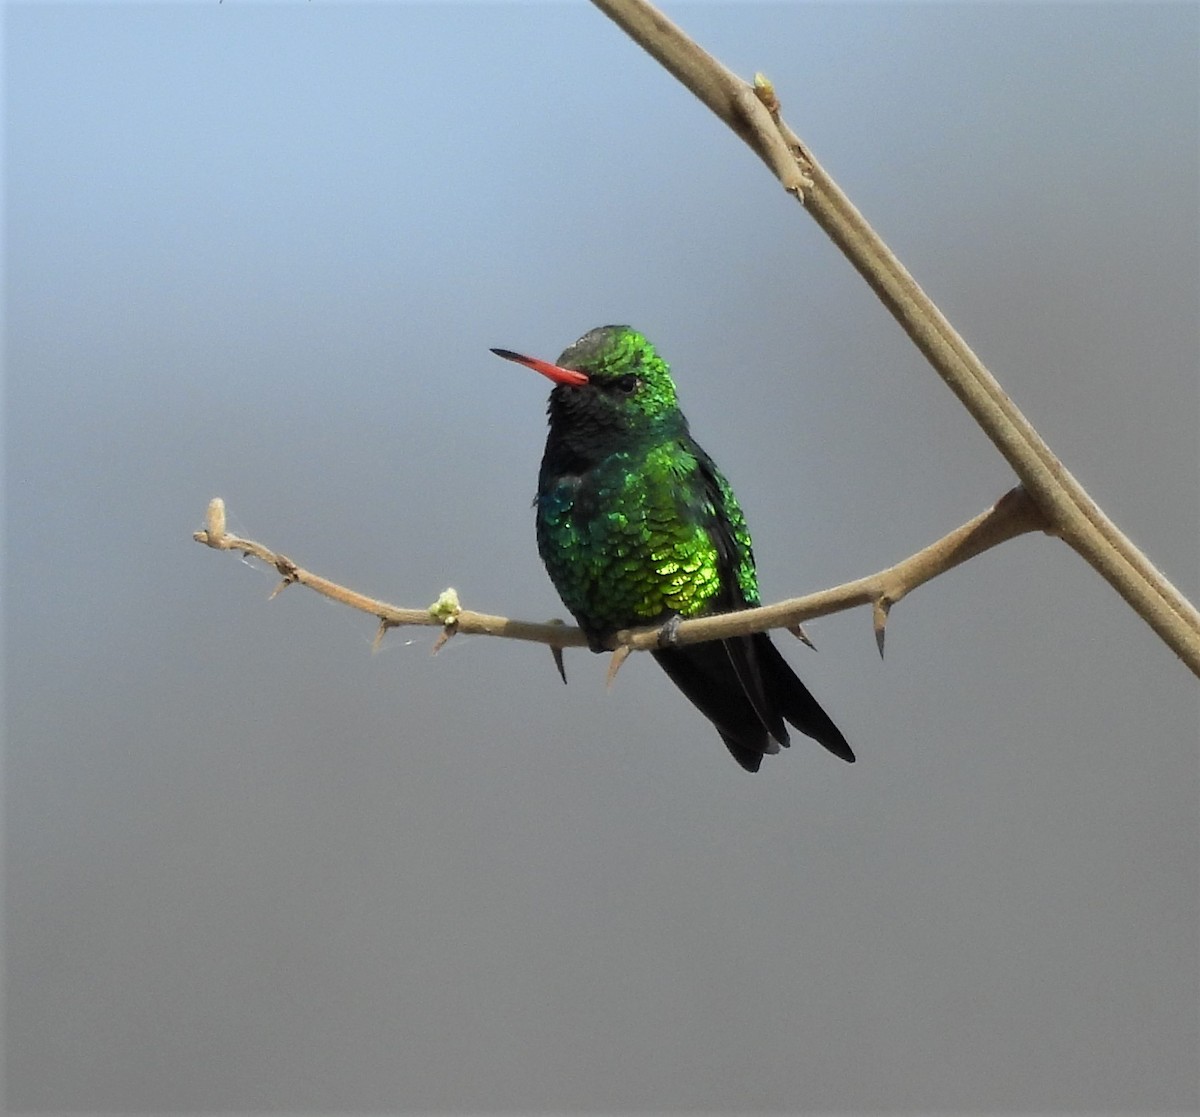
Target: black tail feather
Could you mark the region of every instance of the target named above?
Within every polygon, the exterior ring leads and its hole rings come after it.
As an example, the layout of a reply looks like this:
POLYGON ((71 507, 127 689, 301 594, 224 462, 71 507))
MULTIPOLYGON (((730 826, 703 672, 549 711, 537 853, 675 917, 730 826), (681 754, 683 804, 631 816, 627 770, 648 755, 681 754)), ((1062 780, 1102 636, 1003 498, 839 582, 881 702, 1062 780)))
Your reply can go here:
POLYGON ((766 690, 773 695, 784 718, 804 734, 815 740, 832 753, 848 763, 854 763, 856 758, 844 736, 798 677, 767 635, 763 633, 754 638, 761 639, 759 659, 767 679, 766 690))
POLYGON ((669 677, 716 728, 734 758, 748 771, 758 771, 763 755, 775 753, 790 743, 784 719, 844 760, 851 762, 856 758, 839 730, 811 695, 764 632, 747 637, 658 650, 652 653, 669 677))

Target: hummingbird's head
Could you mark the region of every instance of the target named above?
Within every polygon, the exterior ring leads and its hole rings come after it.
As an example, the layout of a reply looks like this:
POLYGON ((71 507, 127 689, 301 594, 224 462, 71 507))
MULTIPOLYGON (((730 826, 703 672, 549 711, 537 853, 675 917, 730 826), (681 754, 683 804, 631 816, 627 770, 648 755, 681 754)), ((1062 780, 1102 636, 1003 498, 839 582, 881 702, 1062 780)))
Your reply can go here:
POLYGON ((563 351, 555 364, 502 349, 491 350, 499 356, 533 368, 556 383, 550 399, 550 423, 633 432, 679 418, 676 390, 667 364, 643 335, 629 326, 615 325, 592 329, 563 351))

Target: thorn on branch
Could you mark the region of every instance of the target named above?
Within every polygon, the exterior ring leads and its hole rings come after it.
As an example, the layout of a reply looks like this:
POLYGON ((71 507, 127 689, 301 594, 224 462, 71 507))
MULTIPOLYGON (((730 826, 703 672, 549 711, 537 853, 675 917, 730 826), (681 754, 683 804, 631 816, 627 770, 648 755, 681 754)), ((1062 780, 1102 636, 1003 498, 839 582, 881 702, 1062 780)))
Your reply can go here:
POLYGON ((629 656, 633 649, 627 645, 620 645, 612 652, 606 677, 606 689, 611 687, 621 666, 629 656))
MULTIPOLYGON (((272 600, 285 589, 298 580, 298 567, 293 561, 282 555, 275 555, 273 564, 282 579, 269 596, 268 600, 272 600)), ((244 555, 250 556, 251 551, 243 551, 244 555)))
POLYGON ((884 656, 885 646, 885 630, 892 603, 887 597, 878 597, 873 604, 873 624, 877 645, 882 660, 884 656))
POLYGON ((817 650, 815 643, 810 639, 803 629, 799 623, 788 627, 788 631, 799 640, 814 651, 817 650))
MULTIPOLYGON (((565 671, 565 665, 562 645, 551 644, 549 647, 557 670, 564 684, 567 685, 567 677, 565 671)), ((563 626, 566 623, 560 618, 552 618, 546 624, 563 626)))
POLYGON ((565 686, 567 682, 563 652, 562 647, 555 645, 551 645, 550 649, 555 665, 562 680, 565 686))
POLYGON ((380 622, 375 635, 372 645, 372 655, 380 650, 386 632, 391 628, 397 626, 389 622, 384 618, 380 618, 380 622))
POLYGON ((445 625, 431 649, 431 655, 436 655, 457 632, 458 628, 456 621, 449 621, 445 625))

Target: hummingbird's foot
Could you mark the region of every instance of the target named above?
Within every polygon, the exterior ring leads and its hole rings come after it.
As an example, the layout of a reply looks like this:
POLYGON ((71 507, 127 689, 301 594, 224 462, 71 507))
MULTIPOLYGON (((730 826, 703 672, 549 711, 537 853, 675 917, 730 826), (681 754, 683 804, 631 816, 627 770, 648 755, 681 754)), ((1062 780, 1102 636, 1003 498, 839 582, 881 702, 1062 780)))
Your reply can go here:
POLYGON ((660 628, 657 641, 660 648, 672 648, 677 646, 677 637, 678 629, 682 618, 677 614, 673 614, 660 628))

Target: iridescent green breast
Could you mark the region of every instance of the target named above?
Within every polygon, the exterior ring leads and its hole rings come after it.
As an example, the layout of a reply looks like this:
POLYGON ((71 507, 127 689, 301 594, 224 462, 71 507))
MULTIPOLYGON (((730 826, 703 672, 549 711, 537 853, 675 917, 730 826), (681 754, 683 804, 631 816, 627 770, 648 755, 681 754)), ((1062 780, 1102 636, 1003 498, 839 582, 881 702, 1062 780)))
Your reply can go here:
POLYGON ((758 595, 750 540, 742 513, 727 483, 700 449, 688 440, 667 442, 642 451, 619 451, 583 474, 556 477, 539 493, 537 517, 538 550, 561 597, 584 630, 598 638, 618 628, 658 621, 675 614, 688 617, 713 610, 758 603, 758 595))

